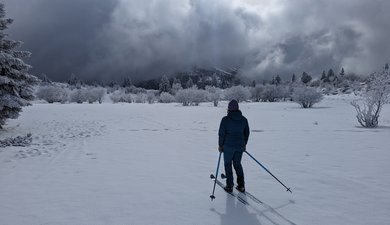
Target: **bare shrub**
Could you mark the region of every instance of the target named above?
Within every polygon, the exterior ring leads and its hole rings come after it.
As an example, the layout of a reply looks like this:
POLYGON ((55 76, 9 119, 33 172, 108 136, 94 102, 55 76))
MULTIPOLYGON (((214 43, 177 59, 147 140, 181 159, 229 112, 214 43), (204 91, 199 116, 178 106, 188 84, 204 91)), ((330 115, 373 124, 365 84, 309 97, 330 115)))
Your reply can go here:
POLYGON ((284 99, 290 98, 290 91, 288 86, 282 85, 268 85, 264 86, 263 90, 260 95, 261 100, 264 101, 273 102, 281 100, 286 100, 284 99))
POLYGON ((116 103, 122 102, 131 103, 133 102, 133 99, 131 94, 126 94, 124 90, 117 90, 113 92, 110 97, 113 102, 116 103))
POLYGON ((353 101, 351 103, 354 107, 357 113, 356 117, 358 121, 363 127, 370 128, 374 128, 378 126, 378 121, 383 105, 389 103, 390 99, 390 74, 388 69, 386 69, 380 73, 375 73, 370 76, 368 80, 366 90, 362 94, 362 99, 353 101))
POLYGON ((315 104, 319 102, 323 99, 323 97, 322 93, 318 92, 315 88, 303 86, 298 86, 294 88, 292 96, 292 100, 297 103, 301 105, 304 108, 309 108, 313 106, 315 104))
POLYGON ((238 86, 234 86, 225 90, 225 99, 230 101, 234 99, 238 101, 238 102, 245 101, 249 99, 250 99, 251 94, 248 88, 240 85, 238 86))
POLYGON ((85 89, 75 89, 70 93, 69 100, 71 102, 75 102, 80 104, 84 102, 88 101, 87 94, 87 90, 85 89))
POLYGON ((214 106, 217 107, 220 100, 221 100, 222 96, 222 90, 219 88, 218 88, 211 86, 206 86, 205 90, 209 93, 209 97, 207 98, 212 101, 214 106))
POLYGON ((151 104, 157 101, 156 93, 152 91, 148 91, 147 93, 147 97, 145 98, 147 98, 147 102, 150 104, 151 104))
POLYGON ((167 92, 162 92, 160 95, 160 102, 165 103, 171 103, 175 101, 175 97, 170 94, 167 92))
POLYGON ((36 93, 36 97, 39 99, 41 99, 46 101, 49 103, 59 102, 64 103, 67 101, 69 92, 67 89, 61 87, 55 86, 40 86, 37 91, 36 93))
POLYGON ((95 88, 91 88, 86 90, 85 95, 86 93, 86 98, 89 103, 93 103, 97 101, 101 104, 106 91, 107 90, 101 87, 97 87, 95 88))

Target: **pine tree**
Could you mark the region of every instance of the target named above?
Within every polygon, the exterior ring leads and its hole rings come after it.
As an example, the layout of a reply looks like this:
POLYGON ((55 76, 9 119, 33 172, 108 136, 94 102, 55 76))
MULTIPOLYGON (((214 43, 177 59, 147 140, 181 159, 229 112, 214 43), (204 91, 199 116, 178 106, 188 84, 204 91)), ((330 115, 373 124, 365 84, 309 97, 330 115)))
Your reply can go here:
POLYGON ((389 65, 390 64, 386 63, 384 68, 385 70, 389 70, 389 65))
POLYGON ((344 68, 342 68, 340 74, 340 75, 342 78, 345 74, 344 68))
POLYGON ((323 71, 320 79, 323 81, 325 81, 327 77, 326 78, 326 73, 324 69, 323 71))
POLYGON ((132 86, 132 82, 130 77, 125 77, 122 84, 122 87, 128 87, 132 86))
POLYGON ((79 80, 74 73, 72 73, 68 81, 68 84, 72 86, 76 86, 80 85, 81 82, 79 80))
POLYGON ((169 80, 167 76, 165 75, 164 74, 160 82, 159 87, 159 91, 162 92, 170 92, 171 88, 169 80))
POLYGON ((253 80, 251 84, 251 87, 256 87, 256 80, 253 80))
POLYGON ((275 84, 278 85, 281 83, 281 79, 279 75, 278 74, 275 78, 275 84))
POLYGON ((173 80, 172 85, 175 84, 180 84, 181 86, 181 81, 177 78, 175 77, 173 80))
POLYGON ((51 84, 52 82, 48 77, 46 74, 42 73, 40 77, 40 79, 42 83, 51 84))
POLYGON ((211 85, 215 87, 218 87, 218 79, 216 74, 215 72, 212 76, 212 78, 211 85))
POLYGON ((38 79, 34 76, 29 74, 28 70, 32 67, 25 63, 22 59, 30 56, 32 54, 27 51, 20 51, 14 50, 23 44, 23 42, 11 40, 6 38, 8 35, 4 32, 13 21, 14 20, 5 18, 5 13, 4 4, 0 2, 0 69, 1 67, 0 76, 0 129, 5 123, 6 119, 14 119, 18 117, 23 107, 31 104, 28 102, 34 98, 32 85, 37 83, 38 79))
POLYGON ((329 69, 327 76, 328 80, 330 81, 334 81, 335 79, 335 74, 333 70, 331 69, 329 69))
POLYGON ((296 81, 296 77, 295 72, 292 77, 292 83, 295 83, 296 81))
POLYGON ((192 80, 190 76, 186 84, 186 88, 192 88, 190 87, 194 86, 193 80, 192 80))
POLYGON ((321 77, 321 81, 325 83, 329 83, 330 81, 327 75, 326 74, 325 70, 323 70, 321 77))
POLYGON ((305 72, 304 71, 301 77, 301 81, 305 84, 306 84, 312 80, 312 77, 305 72))

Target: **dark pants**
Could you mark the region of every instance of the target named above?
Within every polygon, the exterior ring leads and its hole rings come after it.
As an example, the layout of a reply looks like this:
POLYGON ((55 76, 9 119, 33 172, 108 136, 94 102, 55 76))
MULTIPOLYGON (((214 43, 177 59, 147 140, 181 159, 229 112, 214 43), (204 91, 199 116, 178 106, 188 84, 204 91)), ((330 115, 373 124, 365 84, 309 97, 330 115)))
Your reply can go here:
POLYGON ((232 149, 224 148, 224 163, 226 179, 226 185, 230 187, 234 186, 233 178, 232 163, 236 172, 237 178, 237 183, 240 187, 245 185, 243 168, 241 164, 242 154, 243 156, 243 151, 241 150, 236 150, 232 149))

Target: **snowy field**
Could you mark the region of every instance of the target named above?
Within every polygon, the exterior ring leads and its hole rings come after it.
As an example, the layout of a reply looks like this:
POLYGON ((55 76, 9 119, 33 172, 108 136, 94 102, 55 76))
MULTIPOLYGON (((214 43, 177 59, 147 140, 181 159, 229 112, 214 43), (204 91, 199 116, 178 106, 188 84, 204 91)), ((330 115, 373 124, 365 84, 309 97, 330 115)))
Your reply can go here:
POLYGON ((250 122, 251 133, 247 150, 288 186, 292 188, 292 194, 285 191, 283 187, 246 155, 243 159, 247 190, 265 203, 260 205, 248 199, 250 206, 246 206, 217 187, 214 202, 209 201, 213 183, 208 176, 215 171, 218 157, 217 146, 217 132, 220 120, 226 113, 226 101, 217 108, 208 103, 197 107, 183 107, 178 104, 36 104, 26 108, 18 120, 10 120, 4 130, 0 131, 0 140, 10 136, 25 135, 31 131, 34 143, 28 147, 12 147, 0 148, 0 225, 67 225, 71 224, 94 225, 106 224, 163 225, 271 224, 336 225, 390 225, 390 105, 385 105, 380 118, 380 127, 376 129, 365 129, 358 126, 354 109, 349 103, 350 99, 339 97, 328 97, 312 109, 300 109, 296 103, 244 103, 239 106, 250 122))

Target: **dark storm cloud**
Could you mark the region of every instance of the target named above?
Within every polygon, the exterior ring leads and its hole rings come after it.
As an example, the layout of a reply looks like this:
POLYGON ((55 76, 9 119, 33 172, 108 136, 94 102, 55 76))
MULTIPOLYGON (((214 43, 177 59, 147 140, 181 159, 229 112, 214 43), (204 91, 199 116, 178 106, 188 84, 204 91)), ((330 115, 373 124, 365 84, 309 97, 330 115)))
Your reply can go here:
POLYGON ((387 43, 390 36, 390 17, 386 10, 390 7, 390 0, 347 0, 335 1, 321 0, 315 1, 297 0, 293 1, 273 0, 125 0, 5 0, 8 17, 14 18, 15 22, 10 31, 12 37, 25 41, 24 48, 33 52, 33 56, 29 62, 33 65, 35 73, 47 73, 51 78, 66 80, 72 72, 84 79, 120 80, 125 76, 130 76, 135 80, 144 79, 189 69, 193 66, 229 66, 240 67, 243 74, 254 77, 270 77, 276 75, 289 76, 293 73, 299 74, 305 71, 318 76, 323 70, 331 68, 338 70, 343 67, 348 71, 364 74, 378 69, 386 62, 390 61, 390 47, 387 43))
POLYGON ((81 0, 4 0, 7 16, 14 19, 14 23, 10 27, 9 32, 13 39, 21 40, 25 43, 22 48, 33 52, 32 58, 27 60, 33 67, 33 73, 38 75, 44 73, 54 80, 67 80, 71 73, 80 74, 88 61, 89 53, 95 46, 91 46, 91 42, 101 30, 102 26, 109 21, 111 13, 115 6, 115 0, 81 0))

